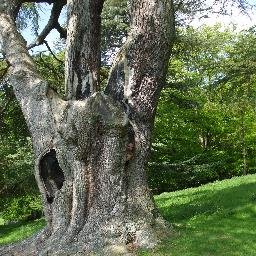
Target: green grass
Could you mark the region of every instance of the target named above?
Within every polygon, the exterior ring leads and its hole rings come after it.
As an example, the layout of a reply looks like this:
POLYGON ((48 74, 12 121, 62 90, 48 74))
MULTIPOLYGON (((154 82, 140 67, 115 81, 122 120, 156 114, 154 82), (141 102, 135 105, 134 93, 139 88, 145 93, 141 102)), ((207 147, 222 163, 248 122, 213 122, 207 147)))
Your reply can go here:
POLYGON ((174 235, 169 239, 163 242, 161 246, 152 252, 141 252, 140 255, 148 255, 195 256, 256 256, 256 175, 249 175, 242 177, 238 177, 198 187, 170 193, 163 193, 155 198, 162 214, 173 225, 174 235))
MULTIPOLYGON (((256 256, 256 175, 249 175, 247 176, 234 178, 232 179, 205 185, 198 188, 194 188, 168 193, 164 193, 155 197, 158 206, 161 212, 164 216, 173 226, 173 234, 170 238, 165 240, 160 246, 152 251, 140 251, 139 256, 161 256, 165 255, 176 256, 256 256)), ((5 226, 0 224, 0 244, 17 241, 30 235, 44 226, 44 221, 40 220, 35 222, 15 224, 5 226)))
POLYGON ((30 236, 41 229, 45 226, 45 222, 44 219, 40 219, 35 221, 27 222, 20 222, 12 224, 6 225, 4 225, 4 223, 2 219, 0 219, 0 245, 2 245, 18 241, 26 238, 30 236))

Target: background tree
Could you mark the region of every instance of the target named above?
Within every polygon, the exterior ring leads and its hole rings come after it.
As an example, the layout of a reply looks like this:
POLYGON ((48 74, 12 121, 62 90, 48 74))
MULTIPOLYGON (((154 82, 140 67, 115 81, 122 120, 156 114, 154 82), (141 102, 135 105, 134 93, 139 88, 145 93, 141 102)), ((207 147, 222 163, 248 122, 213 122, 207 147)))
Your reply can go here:
POLYGON ((150 184, 154 191, 159 192, 193 186, 219 179, 229 178, 234 175, 240 175, 247 172, 255 172, 255 146, 253 142, 255 138, 255 120, 254 116, 255 108, 254 50, 254 34, 253 30, 238 32, 223 28, 218 24, 212 27, 203 27, 199 29, 189 28, 180 31, 177 42, 174 48, 173 55, 169 65, 168 86, 163 90, 157 114, 150 172, 150 184))

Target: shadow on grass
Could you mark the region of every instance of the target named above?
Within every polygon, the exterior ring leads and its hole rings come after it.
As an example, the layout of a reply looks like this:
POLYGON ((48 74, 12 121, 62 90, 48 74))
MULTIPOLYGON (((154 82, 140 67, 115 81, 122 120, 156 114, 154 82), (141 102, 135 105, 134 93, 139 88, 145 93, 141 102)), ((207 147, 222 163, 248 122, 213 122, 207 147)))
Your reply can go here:
MULTIPOLYGON (((143 252, 139 255, 155 255, 182 256, 256 256, 256 175, 253 179, 246 177, 248 183, 244 183, 240 184, 231 182, 227 184, 223 183, 207 185, 200 188, 189 190, 185 190, 161 195, 156 197, 156 201, 162 214, 171 223, 173 223, 176 234, 152 252, 143 252)), ((17 241, 29 236, 39 230, 46 224, 42 219, 35 222, 25 223, 24 222, 0 226, 0 245, 17 241)))
POLYGON ((25 224, 29 224, 26 222, 24 222, 20 221, 22 222, 13 223, 2 225, 0 225, 0 238, 4 236, 6 236, 15 231, 16 229, 21 227, 25 225, 25 224))

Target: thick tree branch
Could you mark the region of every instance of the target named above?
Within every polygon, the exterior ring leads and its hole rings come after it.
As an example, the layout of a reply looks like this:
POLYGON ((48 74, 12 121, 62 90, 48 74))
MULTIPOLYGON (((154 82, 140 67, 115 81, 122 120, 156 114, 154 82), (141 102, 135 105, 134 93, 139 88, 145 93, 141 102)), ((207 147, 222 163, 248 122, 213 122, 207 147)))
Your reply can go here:
POLYGON ((106 88, 106 93, 109 94, 117 100, 123 102, 128 109, 129 114, 140 119, 144 119, 152 122, 156 107, 157 101, 160 91, 164 84, 168 61, 170 56, 171 44, 174 39, 174 13, 172 1, 158 0, 130 0, 131 14, 131 31, 125 44, 121 49, 117 56, 110 73, 108 84, 106 88))
POLYGON ((55 29, 59 32, 60 36, 60 38, 66 39, 67 37, 67 30, 64 28, 58 23, 57 23, 55 27, 55 29))
POLYGON ((13 77, 17 75, 22 72, 35 75, 36 73, 36 68, 33 60, 30 56, 26 48, 26 43, 24 39, 18 32, 15 24, 14 17, 14 13, 11 11, 17 6, 15 0, 10 3, 4 1, 0 3, 0 41, 3 53, 6 59, 12 67, 12 75, 13 77))
POLYGON ((45 39, 51 31, 52 30, 56 28, 59 31, 62 38, 64 37, 64 38, 66 37, 64 29, 61 28, 59 23, 58 20, 63 7, 65 4, 62 0, 59 0, 55 1, 52 8, 51 13, 49 20, 47 24, 43 30, 37 38, 35 42, 28 46, 28 49, 30 49, 36 46, 43 44, 45 39))
POLYGON ((18 2, 14 0, 12 1, 2 0, 0 3, 0 40, 1 50, 4 56, 11 66, 8 73, 9 80, 14 90, 15 95, 21 107, 30 131, 36 130, 38 132, 32 134, 32 140, 39 142, 34 145, 35 154, 37 155, 41 153, 44 149, 48 147, 53 135, 48 132, 52 130, 52 118, 51 110, 49 106, 49 101, 47 94, 48 87, 47 82, 42 79, 38 72, 34 61, 28 52, 24 38, 18 32, 15 23, 13 9, 18 2))
POLYGON ((70 99, 83 99, 90 96, 90 95, 99 90, 99 78, 100 56, 100 34, 101 18, 100 16, 102 11, 104 0, 68 0, 68 26, 66 58, 65 62, 66 74, 65 82, 67 97, 70 99))

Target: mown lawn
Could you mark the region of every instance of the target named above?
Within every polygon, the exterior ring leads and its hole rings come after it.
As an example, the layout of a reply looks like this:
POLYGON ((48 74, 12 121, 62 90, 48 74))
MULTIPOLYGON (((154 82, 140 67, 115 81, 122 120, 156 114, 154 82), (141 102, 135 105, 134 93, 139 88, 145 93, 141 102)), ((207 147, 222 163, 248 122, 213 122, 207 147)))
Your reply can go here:
POLYGON ((139 255, 161 255, 184 256, 256 256, 256 175, 249 175, 242 177, 238 177, 198 187, 170 193, 164 193, 156 197, 156 200, 161 212, 169 222, 173 224, 174 234, 170 239, 165 241, 159 248, 150 253, 143 252, 139 255))
POLYGON ((35 221, 27 222, 20 222, 7 225, 4 225, 3 220, 0 219, 0 246, 6 244, 18 241, 26 238, 30 236, 41 229, 45 226, 45 222, 44 219, 40 219, 35 221))
MULTIPOLYGON (((164 193, 155 197, 160 210, 164 216, 173 225, 173 235, 162 243, 159 247, 152 251, 143 251, 139 252, 140 256, 152 255, 191 256, 256 256, 256 175, 247 175, 249 176, 239 177, 198 187, 170 193, 164 193)), ((43 220, 33 222, 8 225, 0 225, 0 244, 16 241, 30 235, 41 228, 44 224, 43 220)))

